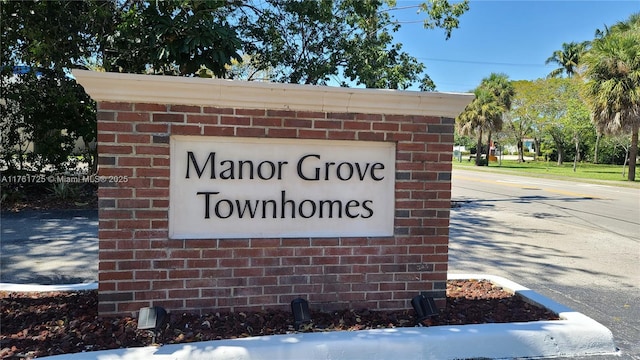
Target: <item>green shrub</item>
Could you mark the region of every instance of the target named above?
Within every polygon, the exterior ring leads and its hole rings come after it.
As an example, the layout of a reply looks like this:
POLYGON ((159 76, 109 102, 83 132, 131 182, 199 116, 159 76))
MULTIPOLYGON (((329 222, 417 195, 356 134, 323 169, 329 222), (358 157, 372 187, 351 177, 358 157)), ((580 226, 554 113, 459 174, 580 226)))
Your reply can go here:
POLYGON ((61 200, 65 200, 77 198, 79 192, 76 186, 72 183, 62 182, 52 184, 50 191, 51 195, 56 198, 61 200))

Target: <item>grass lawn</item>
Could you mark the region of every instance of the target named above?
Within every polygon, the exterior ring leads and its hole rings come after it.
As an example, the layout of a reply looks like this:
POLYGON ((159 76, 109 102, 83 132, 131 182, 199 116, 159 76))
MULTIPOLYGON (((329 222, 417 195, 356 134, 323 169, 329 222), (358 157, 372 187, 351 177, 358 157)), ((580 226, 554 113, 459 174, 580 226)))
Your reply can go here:
POLYGON ((573 170, 573 162, 566 162, 562 166, 558 166, 556 162, 534 161, 528 161, 524 163, 519 163, 514 160, 502 160, 501 164, 492 161, 488 167, 484 166, 477 167, 473 160, 468 161, 463 157, 462 163, 454 159, 453 164, 453 169, 461 169, 482 171, 503 172, 519 175, 546 178, 562 179, 567 178, 589 182, 601 182, 605 181, 612 185, 640 188, 640 178, 636 169, 636 181, 630 183, 627 179, 628 167, 623 178, 621 165, 608 165, 585 163, 578 163, 575 173, 573 170))

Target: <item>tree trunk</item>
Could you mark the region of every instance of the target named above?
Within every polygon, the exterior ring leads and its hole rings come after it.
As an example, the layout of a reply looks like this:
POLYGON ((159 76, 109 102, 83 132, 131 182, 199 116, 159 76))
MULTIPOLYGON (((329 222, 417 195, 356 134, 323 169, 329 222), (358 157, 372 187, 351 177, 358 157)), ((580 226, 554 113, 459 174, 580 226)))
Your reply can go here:
POLYGON ((601 137, 601 135, 599 131, 597 133, 596 143, 595 141, 594 158, 594 164, 598 164, 598 158, 599 144, 601 137))
POLYGON ((562 135, 556 134, 552 134, 552 138, 555 144, 557 151, 557 165, 559 166, 563 165, 565 156, 564 142, 563 144, 562 139, 562 135))
POLYGON ((488 138, 486 155, 485 160, 486 158, 486 166, 489 166, 490 151, 491 143, 492 132, 490 131, 489 130, 488 138))
POLYGON ((90 175, 97 174, 98 166, 98 160, 97 141, 93 144, 89 143, 91 142, 84 141, 85 147, 86 155, 88 158, 89 173, 90 175))
POLYGON ((579 156, 579 140, 576 136, 575 139, 575 150, 576 152, 574 157, 573 168, 573 172, 576 172, 578 158, 579 156))
POLYGON ((557 153, 558 158, 557 161, 557 165, 560 166, 563 164, 564 160, 564 149, 560 146, 557 147, 558 155, 557 153))
POLYGON ((480 128, 476 146, 476 153, 475 164, 476 166, 480 166, 481 162, 482 146, 482 131, 480 128))
POLYGON ((518 155, 518 162, 524 162, 524 156, 523 143, 521 139, 519 139, 517 143, 518 155))
POLYGON ((638 140, 639 126, 636 122, 633 127, 632 134, 630 151, 629 162, 629 166, 628 181, 635 181, 636 160, 638 155, 638 140))
POLYGON ((540 139, 536 138, 534 138, 534 161, 536 161, 538 157, 542 155, 540 147, 541 147, 540 144, 541 143, 540 139))

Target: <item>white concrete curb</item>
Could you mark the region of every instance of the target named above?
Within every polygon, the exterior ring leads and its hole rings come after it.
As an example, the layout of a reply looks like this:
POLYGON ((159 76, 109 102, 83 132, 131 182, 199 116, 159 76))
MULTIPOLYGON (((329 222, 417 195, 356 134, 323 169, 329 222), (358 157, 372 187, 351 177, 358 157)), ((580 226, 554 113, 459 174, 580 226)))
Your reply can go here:
POLYGON ((481 274, 450 274, 448 279, 485 279, 493 282, 557 313, 562 320, 514 323, 404 328, 281 335, 169 345, 158 347, 131 348, 52 356, 46 359, 66 360, 87 359, 105 360, 156 359, 178 360, 187 359, 249 360, 326 359, 370 360, 379 359, 452 359, 486 358, 495 359, 530 358, 550 358, 563 356, 618 355, 611 332, 607 328, 590 318, 540 295, 529 289, 501 277, 481 274))
POLYGON ((0 283, 0 291, 27 292, 44 292, 67 291, 98 290, 98 282, 90 282, 92 283, 73 284, 51 285, 42 285, 22 284, 4 283, 0 283))

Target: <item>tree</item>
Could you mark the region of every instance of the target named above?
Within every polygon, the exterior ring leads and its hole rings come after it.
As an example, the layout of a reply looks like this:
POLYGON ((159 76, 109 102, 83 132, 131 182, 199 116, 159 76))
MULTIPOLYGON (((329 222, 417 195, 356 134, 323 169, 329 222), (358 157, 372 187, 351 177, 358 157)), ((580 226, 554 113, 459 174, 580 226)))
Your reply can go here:
MULTIPOLYGON (((224 76, 226 63, 237 57, 240 41, 234 29, 226 21, 226 15, 235 8, 231 3, 209 0, 186 0, 165 2, 121 1, 2 1, 1 11, 2 27, 0 37, 2 48, 3 113, 9 114, 0 120, 5 140, 14 145, 4 146, 2 156, 6 166, 22 166, 25 155, 31 156, 30 164, 39 165, 41 170, 47 165, 62 168, 74 149, 69 145, 70 137, 81 137, 88 144, 95 140, 97 125, 95 118, 95 104, 68 74, 69 69, 91 65, 108 71, 145 72, 192 76, 200 75, 204 69, 224 76), (36 151, 31 154, 24 154, 24 141, 36 141, 36 151), (16 75, 13 70, 16 64, 27 70, 28 74, 16 75), (42 161, 53 161, 49 165, 42 161)), ((94 171, 97 148, 86 146, 92 152, 85 157, 94 171)))
MULTIPOLYGON (((47 114, 58 114, 57 103, 62 100, 95 107, 67 74, 71 68, 97 68, 105 71, 172 75, 217 77, 242 76, 244 70, 240 65, 244 57, 250 61, 247 74, 264 74, 269 80, 313 84, 327 84, 331 78, 343 77, 343 85, 404 89, 417 83, 424 90, 432 90, 436 87, 424 71, 424 65, 402 50, 402 44, 394 43, 392 34, 400 25, 388 12, 395 5, 393 0, 270 0, 266 1, 208 0, 144 1, 140 0, 18 1, 1 0, 1 44, 3 82, 13 81, 39 85, 34 87, 14 85, 1 95, 7 107, 15 115, 13 123, 2 124, 3 129, 34 131, 40 125, 16 122, 19 117, 25 121, 41 121, 27 113, 39 106, 52 109, 47 114), (11 70, 15 64, 33 69, 34 77, 14 76, 11 70), (40 89, 47 104, 32 94, 32 89, 40 89), (40 103, 27 104, 17 98, 40 103), (55 91, 41 86, 59 87, 55 91)), ((444 28, 447 39, 459 24, 458 17, 468 10, 468 0, 453 4, 445 0, 427 0, 420 8, 426 13, 425 28, 444 28)), ((90 122, 91 129, 85 129, 86 119, 79 118, 59 128, 69 134, 95 136, 96 120, 90 122)), ((17 141, 21 136, 32 137, 37 135, 21 133, 6 137, 17 141)))
POLYGON ((638 133, 640 126, 640 13, 632 15, 626 22, 618 23, 610 28, 608 32, 601 37, 594 40, 591 48, 584 58, 586 69, 585 74, 587 81, 583 91, 588 102, 594 124, 600 131, 613 134, 622 132, 631 133, 631 146, 630 150, 628 180, 634 182, 638 147, 638 133))
POLYGON ((500 74, 492 73, 482 84, 485 88, 495 99, 498 105, 501 109, 501 113, 490 119, 488 138, 487 154, 487 166, 490 153, 490 147, 492 143, 492 132, 502 130, 503 124, 503 114, 510 109, 514 91, 513 85, 509 82, 508 77, 504 74, 500 74))
POLYGON ((558 165, 562 164, 575 148, 574 166, 581 159, 581 155, 586 152, 583 148, 586 140, 591 140, 595 130, 589 121, 588 110, 580 94, 580 80, 576 78, 547 78, 533 81, 519 81, 514 83, 516 90, 512 108, 509 115, 513 122, 509 125, 516 134, 533 136, 536 149, 536 155, 540 155, 543 144, 548 157, 553 155, 557 156, 558 165))
POLYGON ((471 149, 474 145, 475 147, 474 140, 468 136, 462 135, 461 136, 458 132, 454 132, 454 145, 457 146, 461 146, 467 149, 471 149))
MULTIPOLYGON (((1 34, 3 67, 2 72, 3 89, 2 96, 3 116, 0 122, 3 130, 2 153, 3 164, 11 170, 26 170, 41 171, 47 164, 61 170, 68 164, 76 138, 81 137, 88 144, 96 139, 95 104, 75 81, 66 75, 66 69, 80 66, 84 58, 91 57, 100 47, 99 39, 104 38, 109 29, 113 5, 109 2, 84 1, 68 2, 3 1, 1 7, 2 29, 1 34), (32 142, 35 148, 33 152, 27 152, 25 146, 32 142), (15 74, 14 65, 20 65, 21 74, 15 74), (27 170, 26 164, 32 165, 27 170)), ((86 146, 85 159, 91 168, 95 168, 96 153, 94 147, 86 146)))
MULTIPOLYGON (((259 69, 254 65, 258 62, 254 60, 254 56, 245 55, 242 56, 242 61, 232 59, 230 64, 226 65, 226 78, 231 79, 235 79, 247 81, 268 81, 272 76, 273 69, 259 69)), ((208 74, 213 77, 213 73, 208 74)))
MULTIPOLYGON (((394 6, 394 1, 372 0, 307 1, 285 0, 269 0, 258 5, 249 2, 242 10, 238 26, 245 41, 245 53, 252 55, 252 67, 261 70, 270 70, 272 81, 324 85, 333 80, 347 87, 350 83, 376 88, 405 89, 417 82, 423 90, 432 90, 436 87, 424 71, 424 65, 402 50, 402 44, 394 43, 392 34, 400 27, 388 10, 394 6)), ((458 25, 457 17, 468 9, 468 0, 452 5, 445 0, 431 0, 421 8, 430 16, 425 22, 427 28, 440 27, 445 29, 447 38, 458 25)))
POLYGON ((466 0, 456 3, 451 3, 447 0, 429 0, 420 4, 420 11, 426 12, 428 16, 424 21, 424 27, 428 29, 442 28, 445 32, 445 38, 448 39, 451 37, 452 30, 459 27, 459 17, 469 10, 469 2, 466 0))
POLYGON ((568 43, 562 43, 562 50, 556 50, 545 62, 545 64, 554 63, 558 64, 560 67, 549 73, 548 77, 559 77, 565 74, 569 77, 571 77, 578 71, 581 64, 581 59, 587 50, 590 44, 588 41, 578 43, 574 42, 568 43))
POLYGON ((488 131, 487 162, 488 165, 489 152, 489 148, 491 141, 491 132, 502 130, 502 117, 504 113, 510 109, 514 90, 512 85, 505 74, 499 74, 493 73, 488 77, 482 79, 481 84, 474 90, 475 98, 456 119, 456 124, 460 132, 465 135, 475 133, 477 136, 477 141, 476 166, 482 165, 481 154, 483 133, 488 131))
POLYGON ((2 44, 2 57, 3 65, 24 65, 49 69, 54 68, 61 69, 77 68, 84 58, 90 58, 100 51, 101 45, 101 40, 106 38, 111 32, 115 7, 113 2, 84 0, 80 1, 12 1, 2 0, 1 8, 2 30, 0 36, 2 44))
POLYGON ((600 148, 600 162, 606 164, 610 164, 623 165, 623 176, 625 179, 627 175, 626 170, 626 165, 628 161, 628 154, 630 147, 631 138, 625 134, 620 134, 616 135, 603 135, 601 139, 600 148))
POLYGON ((74 151, 76 140, 81 137, 85 142, 85 158, 90 168, 94 167, 96 157, 89 143, 96 138, 95 115, 95 104, 78 84, 63 73, 52 70, 41 70, 37 73, 33 70, 23 74, 18 75, 4 86, 3 100, 0 104, 0 109, 3 115, 0 125, 2 129, 2 159, 9 172, 22 171, 42 171, 45 167, 50 166, 57 170, 66 170, 67 166, 75 167, 75 163, 69 160, 74 151), (27 151, 26 144, 32 144, 34 148, 32 152, 27 151))
POLYGON ((565 78, 551 78, 536 81, 539 94, 537 107, 540 114, 536 125, 545 137, 549 138, 554 145, 557 155, 557 164, 562 165, 565 160, 571 144, 580 143, 580 136, 584 127, 589 125, 588 118, 579 115, 584 113, 584 106, 579 91, 579 83, 577 79, 565 78))
POLYGON ((574 154, 573 171, 575 172, 577 167, 577 163, 581 158, 580 146, 581 144, 587 136, 594 132, 594 128, 589 119, 589 112, 583 100, 578 96, 567 99, 567 110, 563 120, 564 126, 570 134, 574 144, 575 156, 574 154))
MULTIPOLYGON (((608 155, 611 157, 610 162, 616 164, 622 164, 622 177, 624 178, 626 175, 626 167, 629 161, 629 156, 631 145, 631 140, 629 136, 619 134, 617 135, 609 136, 605 138, 605 150, 607 147, 609 151, 608 155)), ((607 154, 606 149, 604 154, 607 154)))
POLYGON ((521 80, 513 82, 514 90, 514 96, 512 102, 512 107, 505 117, 508 131, 511 136, 516 141, 518 152, 518 162, 524 162, 524 153, 523 144, 525 138, 532 135, 534 131, 533 127, 537 119, 540 115, 534 100, 538 93, 533 82, 521 80))
POLYGON ((233 59, 241 61, 239 53, 242 43, 235 30, 226 19, 235 8, 228 2, 213 0, 182 0, 178 1, 125 1, 115 14, 116 22, 112 33, 107 36, 101 55, 106 71, 162 74, 167 75, 198 76, 202 69, 207 69, 217 76, 224 77, 226 70, 225 65, 230 63, 233 59))
POLYGON ((477 88, 474 92, 475 98, 456 119, 456 124, 459 132, 464 135, 476 134, 477 138, 476 145, 476 154, 475 163, 477 167, 483 165, 481 157, 482 153, 482 141, 483 133, 489 125, 489 120, 495 113, 499 112, 497 105, 493 100, 487 91, 477 88))

